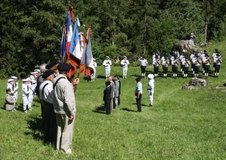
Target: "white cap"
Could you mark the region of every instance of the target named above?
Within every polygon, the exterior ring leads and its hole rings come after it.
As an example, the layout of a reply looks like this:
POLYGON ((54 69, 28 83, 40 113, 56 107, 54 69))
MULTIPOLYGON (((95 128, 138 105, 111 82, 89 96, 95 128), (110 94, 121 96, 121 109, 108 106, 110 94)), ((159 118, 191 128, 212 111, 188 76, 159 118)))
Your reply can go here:
POLYGON ((35 69, 34 72, 40 72, 40 69, 35 69))
POLYGON ((155 78, 154 77, 154 75, 152 74, 148 74, 148 78, 151 79, 155 78))
POLYGON ((18 78, 15 76, 11 76, 11 79, 17 80, 18 78))
POLYGON ((16 80, 11 78, 6 81, 9 82, 16 80))
POLYGON ((27 79, 22 79, 22 83, 23 82, 33 81, 29 78, 25 78, 27 79))
POLYGON ((111 57, 107 56, 105 57, 109 59, 111 57))
POLYGON ((32 71, 34 72, 30 72, 30 74, 35 75, 33 74, 38 74, 38 72, 36 71, 32 71))

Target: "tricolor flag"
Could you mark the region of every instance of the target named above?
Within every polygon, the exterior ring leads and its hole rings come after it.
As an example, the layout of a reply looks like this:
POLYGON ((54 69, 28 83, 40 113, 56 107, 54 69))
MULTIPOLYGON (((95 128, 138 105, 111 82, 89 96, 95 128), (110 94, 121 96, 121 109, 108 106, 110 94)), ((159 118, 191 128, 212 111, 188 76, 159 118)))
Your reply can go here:
POLYGON ((65 57, 66 58, 68 59, 69 55, 69 49, 71 41, 72 35, 72 30, 71 19, 72 21, 71 16, 72 9, 70 6, 67 12, 66 20, 66 24, 64 25, 62 33, 60 51, 61 61, 65 61, 65 57))
POLYGON ((81 59, 80 72, 82 74, 84 74, 85 71, 88 78, 89 78, 93 71, 94 66, 93 65, 93 57, 91 45, 91 40, 90 36, 91 32, 91 27, 89 27, 87 33, 87 41, 83 54, 81 59))

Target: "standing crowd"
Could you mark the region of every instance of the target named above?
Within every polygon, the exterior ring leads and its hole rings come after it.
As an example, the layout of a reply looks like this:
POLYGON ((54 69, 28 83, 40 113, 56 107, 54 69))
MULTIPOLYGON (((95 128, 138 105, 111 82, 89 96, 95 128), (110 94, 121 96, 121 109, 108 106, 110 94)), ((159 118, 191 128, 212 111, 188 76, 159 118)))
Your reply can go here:
MULTIPOLYGON (((35 94, 39 99, 41 104, 41 115, 43 120, 44 140, 45 143, 50 143, 56 147, 56 149, 68 154, 72 153, 71 146, 72 146, 73 132, 76 110, 76 105, 75 96, 76 86, 80 83, 78 78, 72 80, 68 73, 72 66, 66 63, 58 63, 60 64, 54 62, 47 65, 41 65, 40 69, 31 72, 30 76, 22 80, 22 93, 23 107, 24 114, 32 110, 33 98, 35 94)), ((15 111, 17 107, 18 91, 18 84, 17 77, 11 76, 7 82, 5 104, 5 110, 15 111)))
MULTIPOLYGON (((174 49, 171 52, 170 57, 168 57, 166 53, 163 53, 162 56, 157 52, 154 53, 152 59, 152 63, 154 70, 154 76, 157 77, 159 76, 159 69, 162 64, 163 77, 167 77, 169 73, 169 68, 171 64, 172 77, 177 79, 178 75, 179 71, 180 71, 183 78, 187 78, 190 70, 193 77, 198 77, 202 72, 204 76, 208 77, 211 72, 211 61, 213 65, 213 75, 216 77, 220 76, 219 75, 220 67, 222 62, 222 58, 221 55, 217 49, 215 49, 212 55, 212 59, 206 50, 198 52, 192 51, 193 52, 189 56, 185 51, 181 53, 178 50, 174 49)), ((144 71, 143 66, 143 62, 141 62, 141 72, 143 73, 144 71)))

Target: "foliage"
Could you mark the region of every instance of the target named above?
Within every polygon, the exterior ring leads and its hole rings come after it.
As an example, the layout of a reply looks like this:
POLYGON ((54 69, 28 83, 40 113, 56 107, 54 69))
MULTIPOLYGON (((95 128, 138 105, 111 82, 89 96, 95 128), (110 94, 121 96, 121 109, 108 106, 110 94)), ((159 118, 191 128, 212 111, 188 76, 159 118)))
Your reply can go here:
MULTIPOLYGON (((154 50, 164 51, 169 52, 172 46, 178 39, 182 39, 192 32, 196 34, 196 41, 199 45, 204 39, 205 23, 208 23, 208 40, 225 40, 226 34, 225 25, 226 5, 226 0, 189 0, 185 1, 181 0, 129 0, 125 1, 115 0, 94 0, 90 1, 84 0, 80 1, 70 1, 74 7, 75 15, 79 16, 82 26, 79 31, 86 32, 88 24, 92 25, 92 45, 95 56, 100 63, 107 54, 113 58, 123 54, 127 55, 129 59, 133 60, 142 55, 150 58, 154 50)), ((35 66, 55 60, 59 57, 59 48, 62 29, 65 19, 67 5, 66 1, 56 0, 39 0, 41 1, 15 0, 2 0, 0 5, 1 13, 0 21, 1 25, 0 68, 0 76, 5 77, 13 74, 22 77, 34 69, 35 66)))

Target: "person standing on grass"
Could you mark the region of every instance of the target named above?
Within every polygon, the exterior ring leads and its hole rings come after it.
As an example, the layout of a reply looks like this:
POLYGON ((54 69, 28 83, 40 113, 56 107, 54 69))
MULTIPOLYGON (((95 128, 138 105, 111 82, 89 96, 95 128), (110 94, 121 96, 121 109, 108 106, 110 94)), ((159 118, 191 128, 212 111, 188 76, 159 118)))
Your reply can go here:
POLYGON ((204 55, 202 56, 202 60, 204 72, 204 74, 207 78, 209 75, 210 67, 210 63, 211 63, 209 55, 205 49, 204 51, 204 55))
POLYGON ((154 76, 157 77, 158 77, 159 70, 160 60, 160 54, 159 56, 158 52, 154 52, 154 53, 152 57, 152 61, 154 62, 152 62, 154 70, 154 76))
POLYGON ((96 71, 97 65, 96 60, 97 59, 93 58, 93 73, 91 75, 91 80, 92 82, 95 81, 96 75, 96 71))
POLYGON ((6 90, 5 105, 4 105, 6 110, 11 111, 16 111, 16 101, 17 103, 16 98, 13 94, 12 92, 11 94, 11 90, 9 88, 7 89, 6 90))
POLYGON ((30 94, 31 90, 30 92, 31 88, 31 79, 29 78, 25 78, 27 79, 23 79, 22 82, 22 92, 23 106, 23 110, 26 114, 27 112, 27 110, 31 110, 31 106, 29 102, 30 102, 29 100, 30 98, 28 97, 32 94, 30 94))
POLYGON ((153 102, 154 90, 154 75, 153 74, 149 74, 148 77, 148 87, 147 88, 150 102, 149 106, 153 106, 153 102))
POLYGON ((169 59, 166 53, 164 53, 161 59, 162 68, 163 72, 163 77, 166 78, 167 78, 168 70, 169 63, 169 59))
POLYGON ((129 61, 128 61, 126 56, 125 55, 121 61, 121 63, 123 71, 123 79, 126 79, 127 78, 128 66, 130 64, 129 61))
POLYGON ((216 48, 214 54, 213 52, 213 57, 214 67, 213 65, 214 69, 214 76, 218 77, 219 75, 220 67, 222 62, 222 58, 221 55, 217 49, 216 48))
POLYGON ((141 107, 142 93, 143 93, 141 79, 139 76, 137 79, 136 77, 136 82, 137 82, 135 90, 136 103, 137 107, 137 111, 140 112, 142 111, 141 107))
POLYGON ((148 62, 144 57, 140 57, 138 60, 140 61, 141 75, 143 77, 145 77, 146 73, 146 68, 148 64, 148 62))
POLYGON ((16 99, 16 103, 17 103, 18 97, 18 86, 19 88, 18 83, 18 78, 15 76, 11 76, 11 79, 15 80, 14 81, 13 88, 13 92, 12 90, 13 95, 16 99))
POLYGON ((110 75, 111 71, 111 67, 112 63, 109 57, 110 56, 106 56, 106 58, 103 62, 103 66, 105 67, 105 72, 106 80, 110 75))
POLYGON ((120 84, 117 74, 116 77, 115 75, 113 79, 114 87, 114 91, 113 106, 114 110, 119 104, 119 100, 120 98, 119 99, 120 93, 120 84))
POLYGON ((44 143, 48 143, 49 142, 54 145, 56 141, 56 116, 54 112, 53 103, 53 84, 52 82, 54 78, 54 72, 51 70, 46 70, 42 75, 42 77, 44 80, 42 84, 40 85, 39 90, 39 95, 41 103, 43 107, 43 111, 44 133, 44 143))
POLYGON ((68 72, 71 68, 72 67, 70 64, 64 63, 59 63, 58 67, 57 68, 59 72, 59 74, 53 81, 53 100, 54 112, 56 113, 57 131, 57 136, 56 149, 62 151, 67 154, 71 154, 72 152, 73 133, 74 127, 76 109, 75 92, 75 88, 78 83, 79 83, 79 79, 77 78, 71 82, 70 83, 68 72))

